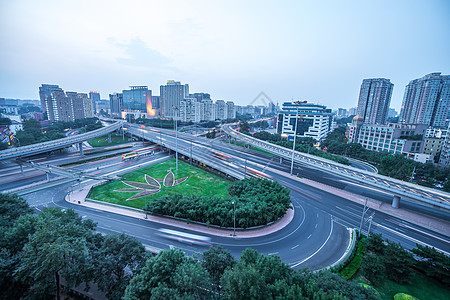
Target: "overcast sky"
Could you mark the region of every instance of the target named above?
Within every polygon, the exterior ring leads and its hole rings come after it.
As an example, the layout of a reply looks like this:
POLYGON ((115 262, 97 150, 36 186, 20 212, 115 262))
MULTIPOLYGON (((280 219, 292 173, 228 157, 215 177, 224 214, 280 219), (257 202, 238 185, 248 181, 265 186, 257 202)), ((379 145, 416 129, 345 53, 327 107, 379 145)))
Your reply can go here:
POLYGON ((391 79, 394 85, 391 107, 400 108, 406 83, 432 72, 450 73, 450 1, 392 1, 229 1, 91 1, 0 0, 0 97, 24 99, 38 99, 38 87, 43 83, 58 84, 66 91, 88 92, 92 90, 100 91, 102 98, 108 98, 109 93, 120 92, 132 85, 148 85, 155 95, 159 95, 159 86, 171 78, 189 84, 191 92, 209 92, 213 100, 220 99, 231 100, 240 105, 249 105, 262 90, 275 102, 302 100, 325 105, 331 108, 356 106, 362 79, 380 77, 391 79))

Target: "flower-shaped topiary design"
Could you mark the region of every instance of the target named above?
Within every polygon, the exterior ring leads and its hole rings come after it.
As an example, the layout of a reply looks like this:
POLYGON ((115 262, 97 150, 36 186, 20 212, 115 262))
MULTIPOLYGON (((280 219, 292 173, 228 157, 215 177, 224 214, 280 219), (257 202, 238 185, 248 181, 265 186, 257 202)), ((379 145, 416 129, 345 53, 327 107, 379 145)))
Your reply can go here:
POLYGON ((136 192, 140 191, 141 192, 125 200, 127 201, 158 193, 161 189, 161 185, 160 182, 162 182, 165 187, 170 187, 175 186, 182 183, 188 179, 188 177, 186 177, 176 180, 174 175, 172 171, 170 170, 164 179, 156 179, 150 176, 145 175, 145 179, 146 183, 137 182, 129 181, 121 181, 132 188, 119 189, 114 191, 121 192, 136 192))

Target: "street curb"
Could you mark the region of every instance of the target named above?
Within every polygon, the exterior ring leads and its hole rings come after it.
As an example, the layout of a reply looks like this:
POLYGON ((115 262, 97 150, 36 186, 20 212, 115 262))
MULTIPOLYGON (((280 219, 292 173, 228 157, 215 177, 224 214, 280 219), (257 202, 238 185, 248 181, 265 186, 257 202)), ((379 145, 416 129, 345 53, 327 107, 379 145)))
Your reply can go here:
POLYGON ((327 270, 344 263, 348 260, 349 256, 352 254, 353 250, 355 247, 357 239, 356 233, 356 229, 354 228, 347 228, 348 231, 350 236, 349 239, 349 244, 346 250, 342 256, 336 262, 329 266, 315 271, 315 272, 319 272, 325 270, 327 270))
MULTIPOLYGON (((65 201, 69 203, 75 204, 110 212, 146 220, 144 210, 128 207, 87 198, 88 193, 92 187, 102 184, 102 181, 85 187, 81 190, 74 192, 84 195, 77 199, 69 199, 75 195, 65 194, 65 201)), ((176 218, 171 216, 152 215, 148 215, 148 220, 158 223, 187 229, 212 235, 226 237, 233 237, 233 228, 220 227, 215 225, 210 225, 208 228, 206 224, 200 222, 192 221, 188 224, 185 219, 176 218)), ((264 236, 280 230, 287 226, 292 220, 294 216, 294 210, 290 207, 283 217, 278 220, 265 225, 263 225, 246 229, 240 228, 236 228, 236 238, 250 238, 264 236)))

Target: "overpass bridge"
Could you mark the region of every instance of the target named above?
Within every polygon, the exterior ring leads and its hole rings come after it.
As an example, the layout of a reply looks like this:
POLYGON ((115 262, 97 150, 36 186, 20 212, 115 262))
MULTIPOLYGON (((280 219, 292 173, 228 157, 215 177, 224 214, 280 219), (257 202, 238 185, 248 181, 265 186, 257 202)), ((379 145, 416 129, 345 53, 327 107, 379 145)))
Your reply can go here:
MULTIPOLYGON (((341 178, 393 195, 392 207, 398 208, 400 204, 400 200, 404 199, 418 204, 449 211, 450 209, 450 194, 437 190, 417 185, 385 176, 347 166, 325 159, 315 156, 295 151, 294 156, 294 162, 300 165, 321 170, 335 175, 341 178)), ((230 137, 244 142, 248 144, 289 160, 292 160, 292 150, 264 141, 257 139, 239 132, 233 128, 233 125, 227 124, 222 126, 222 130, 230 137)))
POLYGON ((117 121, 117 122, 99 129, 85 133, 64 138, 41 143, 26 146, 4 150, 0 151, 0 161, 3 160, 17 158, 21 158, 30 156, 55 150, 65 148, 75 144, 79 144, 80 148, 80 154, 83 155, 83 151, 82 144, 85 141, 105 135, 117 130, 123 126, 123 121, 117 121))

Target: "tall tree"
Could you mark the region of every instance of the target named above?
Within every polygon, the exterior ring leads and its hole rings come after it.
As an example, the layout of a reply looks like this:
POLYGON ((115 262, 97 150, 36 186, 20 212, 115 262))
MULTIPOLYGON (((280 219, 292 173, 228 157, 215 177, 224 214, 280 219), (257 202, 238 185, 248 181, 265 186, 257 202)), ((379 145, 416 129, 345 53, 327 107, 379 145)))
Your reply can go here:
POLYGON ((202 263, 203 267, 207 270, 213 283, 220 294, 220 280, 222 276, 227 268, 231 268, 235 262, 234 258, 229 251, 224 250, 219 244, 217 247, 212 247, 208 250, 203 252, 202 257, 202 263))
POLYGON ((22 262, 16 273, 17 277, 23 281, 31 284, 31 292, 48 294, 53 290, 57 300, 60 300, 60 293, 61 275, 65 279, 67 286, 72 287, 76 286, 83 282, 89 282, 93 277, 93 271, 94 267, 91 257, 90 240, 95 236, 93 232, 94 224, 90 221, 83 221, 74 211, 70 209, 64 212, 56 208, 47 208, 42 211, 37 221, 35 233, 30 236, 29 242, 25 245, 22 255, 22 262))
POLYGON ((416 263, 420 270, 425 272, 426 275, 434 278, 440 281, 444 284, 448 286, 450 285, 450 257, 440 252, 433 248, 427 246, 423 246, 416 244, 417 248, 411 250, 415 255, 419 257, 416 263))
POLYGON ((385 273, 390 280, 400 283, 408 283, 412 275, 411 266, 412 266, 413 258, 412 254, 403 248, 400 244, 389 242, 384 252, 385 269, 385 273))
POLYGON ((96 252, 95 258, 96 272, 96 281, 100 289, 106 293, 108 299, 121 299, 125 289, 133 275, 143 266, 146 259, 145 249, 141 242, 130 236, 123 234, 111 234, 103 237, 100 248, 96 252))
POLYGON ((148 259, 145 265, 138 274, 133 277, 126 289, 123 299, 167 299, 167 297, 174 299, 179 298, 189 298, 204 299, 209 298, 209 290, 211 285, 206 271, 196 259, 186 257, 183 251, 179 249, 162 250, 156 257, 148 259))

